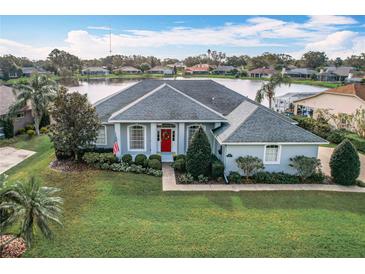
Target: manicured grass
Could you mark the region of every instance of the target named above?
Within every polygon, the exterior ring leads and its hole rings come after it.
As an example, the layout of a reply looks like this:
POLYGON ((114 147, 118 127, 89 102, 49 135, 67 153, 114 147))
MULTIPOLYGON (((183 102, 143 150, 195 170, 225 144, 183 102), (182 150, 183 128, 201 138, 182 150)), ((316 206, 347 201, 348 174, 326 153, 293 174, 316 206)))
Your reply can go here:
POLYGON ((30 142, 21 142, 14 145, 18 147, 35 149, 40 152, 8 172, 10 180, 25 178, 33 174, 46 185, 62 188, 61 196, 65 199, 64 209, 63 228, 54 227, 55 238, 49 242, 38 234, 32 249, 26 252, 25 257, 365 257, 365 194, 318 192, 242 192, 238 193, 224 192, 161 192, 161 178, 142 175, 101 171, 91 171, 64 173, 51 170, 47 167, 53 156, 47 136, 33 138, 30 142))

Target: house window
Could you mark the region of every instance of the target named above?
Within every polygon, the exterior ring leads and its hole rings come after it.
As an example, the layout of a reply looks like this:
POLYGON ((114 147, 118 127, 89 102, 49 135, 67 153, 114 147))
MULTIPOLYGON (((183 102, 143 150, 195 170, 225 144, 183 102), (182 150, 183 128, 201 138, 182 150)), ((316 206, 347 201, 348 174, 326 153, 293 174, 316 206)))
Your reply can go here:
POLYGON ((23 118, 24 116, 24 112, 18 112, 16 116, 17 119, 23 118))
POLYGON ((265 148, 264 163, 269 164, 281 163, 280 162, 280 146, 278 145, 266 145, 265 148))
POLYGON ((133 125, 128 127, 129 146, 129 150, 145 150, 145 143, 146 139, 145 132, 146 134, 145 127, 146 126, 138 125, 133 125))
POLYGON ((96 143, 98 145, 106 145, 107 143, 106 130, 106 126, 103 126, 99 128, 97 136, 96 143))
POLYGON ((188 134, 187 138, 188 137, 187 141, 188 139, 188 146, 190 146, 192 139, 192 138, 195 133, 199 128, 200 127, 201 127, 205 130, 204 126, 200 125, 192 125, 188 126, 187 134, 188 134))

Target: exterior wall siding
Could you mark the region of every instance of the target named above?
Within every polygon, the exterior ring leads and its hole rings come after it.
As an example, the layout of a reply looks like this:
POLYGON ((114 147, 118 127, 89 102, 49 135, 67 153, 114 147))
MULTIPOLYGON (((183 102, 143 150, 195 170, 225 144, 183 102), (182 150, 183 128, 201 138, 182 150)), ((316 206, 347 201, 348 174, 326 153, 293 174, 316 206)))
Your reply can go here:
MULTIPOLYGON (((292 174, 296 171, 290 167, 289 168, 290 158, 294 157, 298 155, 303 155, 309 157, 317 157, 318 153, 318 145, 281 145, 281 152, 280 163, 276 164, 265 164, 265 171, 274 172, 283 172, 292 174)), ((239 171, 242 175, 242 171, 238 167, 235 161, 239 156, 244 156, 248 155, 252 156, 257 157, 263 160, 264 156, 265 145, 226 145, 224 151, 224 161, 225 167, 227 172, 232 171, 239 171), (227 157, 228 153, 232 155, 232 157, 227 157)))
POLYGON ((106 134, 107 140, 106 145, 99 145, 101 144, 96 145, 97 147, 102 148, 112 148, 115 140, 115 136, 114 125, 105 125, 106 127, 106 134))
POLYGON ((13 119, 14 133, 16 133, 19 129, 24 128, 25 128, 25 126, 29 124, 33 124, 34 120, 32 115, 31 110, 27 110, 25 111, 24 112, 24 117, 19 118, 15 118, 13 119))

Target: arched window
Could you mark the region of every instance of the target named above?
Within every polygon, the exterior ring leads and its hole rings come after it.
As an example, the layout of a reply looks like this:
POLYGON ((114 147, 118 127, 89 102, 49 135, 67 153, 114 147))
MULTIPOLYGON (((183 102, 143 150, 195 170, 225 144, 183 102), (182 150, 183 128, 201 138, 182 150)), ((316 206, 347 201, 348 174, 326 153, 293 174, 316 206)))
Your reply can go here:
POLYGON ((128 150, 135 151, 145 151, 146 149, 146 129, 144 125, 130 125, 132 126, 128 126, 128 150))
POLYGON ((199 128, 200 127, 202 127, 204 131, 205 130, 205 126, 198 124, 192 124, 194 125, 189 125, 187 128, 187 147, 189 147, 191 143, 192 139, 192 138, 195 133, 199 128))
POLYGON ((276 164, 280 163, 280 146, 278 145, 266 145, 265 148, 264 163, 267 164, 276 164))

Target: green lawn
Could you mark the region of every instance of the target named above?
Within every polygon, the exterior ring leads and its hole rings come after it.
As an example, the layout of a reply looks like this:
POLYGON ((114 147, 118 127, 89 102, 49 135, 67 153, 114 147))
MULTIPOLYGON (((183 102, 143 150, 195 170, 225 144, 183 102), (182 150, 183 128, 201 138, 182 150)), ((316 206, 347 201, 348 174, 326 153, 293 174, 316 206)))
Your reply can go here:
POLYGON ((17 147, 37 150, 36 154, 8 172, 10 181, 36 175, 45 185, 61 187, 62 191, 60 195, 65 199, 64 228, 55 227, 55 238, 49 242, 38 235, 32 249, 26 252, 25 257, 365 257, 365 194, 314 192, 243 192, 238 193, 218 192, 187 192, 165 193, 161 191, 161 179, 149 176, 99 171, 91 171, 75 173, 63 173, 50 170, 48 166, 54 156, 48 138, 43 136, 27 141, 21 140, 13 144, 17 147))

